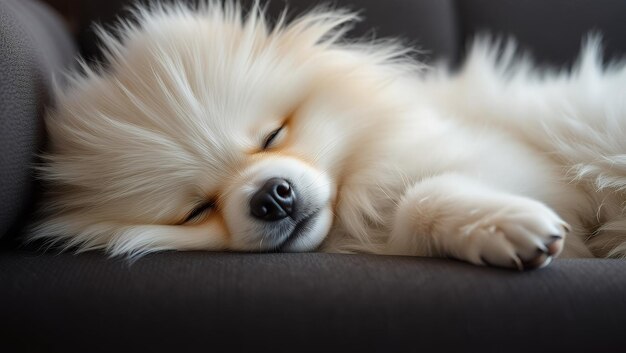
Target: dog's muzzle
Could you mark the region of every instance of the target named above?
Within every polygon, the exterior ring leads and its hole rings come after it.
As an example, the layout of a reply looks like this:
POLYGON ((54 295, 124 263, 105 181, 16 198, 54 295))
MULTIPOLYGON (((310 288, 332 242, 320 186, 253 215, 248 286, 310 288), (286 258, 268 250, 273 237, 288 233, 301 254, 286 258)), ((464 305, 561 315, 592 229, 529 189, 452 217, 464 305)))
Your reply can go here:
POLYGON ((280 178, 270 178, 252 197, 249 203, 251 214, 257 219, 270 222, 278 221, 293 215, 296 201, 296 194, 291 185, 287 180, 280 178))

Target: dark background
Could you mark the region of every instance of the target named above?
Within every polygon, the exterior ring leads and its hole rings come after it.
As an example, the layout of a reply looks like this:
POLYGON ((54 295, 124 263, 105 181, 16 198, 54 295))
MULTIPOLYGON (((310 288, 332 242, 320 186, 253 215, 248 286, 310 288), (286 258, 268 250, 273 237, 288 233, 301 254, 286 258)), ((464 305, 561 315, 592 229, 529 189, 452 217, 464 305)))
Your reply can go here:
MULTIPOLYGON (((424 51, 420 59, 426 61, 444 59, 453 64, 458 64, 462 58, 467 41, 478 33, 488 33, 513 37, 526 49, 532 52, 540 63, 556 66, 571 64, 579 49, 582 37, 591 32, 603 33, 609 57, 616 57, 626 52, 626 42, 624 35, 626 16, 626 1, 620 0, 392 0, 346 0, 324 1, 298 0, 271 0, 269 4, 269 13, 275 15, 287 6, 292 14, 300 13, 322 3, 358 11, 364 18, 349 35, 353 37, 394 37, 403 39, 424 51)), ((81 53, 87 57, 93 57, 97 52, 97 41, 91 27, 94 21, 103 24, 114 23, 116 16, 128 14, 123 10, 136 2, 127 0, 95 1, 67 0, 45 0, 64 15, 79 44, 81 53)), ((251 4, 252 0, 241 0, 241 4, 251 4)))

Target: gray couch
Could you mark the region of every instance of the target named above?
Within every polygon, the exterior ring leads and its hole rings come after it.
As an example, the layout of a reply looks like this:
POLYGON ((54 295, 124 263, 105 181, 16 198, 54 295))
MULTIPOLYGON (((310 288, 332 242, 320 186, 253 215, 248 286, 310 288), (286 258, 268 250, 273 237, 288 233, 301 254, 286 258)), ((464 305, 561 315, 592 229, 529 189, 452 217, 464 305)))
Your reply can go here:
MULTIPOLYGON (((459 351, 502 352, 567 351, 594 352, 625 351, 626 340, 626 260, 558 260, 545 269, 523 273, 472 266, 452 260, 386 256, 311 254, 165 253, 150 255, 133 263, 96 253, 77 255, 40 250, 37 246, 24 246, 18 237, 30 219, 40 186, 34 181, 31 167, 37 151, 46 146, 40 120, 45 106, 52 103, 50 95, 51 78, 72 64, 78 51, 88 58, 97 58, 90 22, 96 18, 106 23, 118 12, 123 1, 52 1, 57 9, 65 10, 74 31, 70 33, 55 10, 39 2, 24 0, 0 0, 0 352, 24 351, 28 352, 189 351, 459 351)), ((523 46, 531 51, 542 65, 571 65, 582 36, 591 29, 604 32, 609 56, 616 57, 626 52, 626 2, 615 0, 430 0, 350 1, 352 8, 364 8, 365 21, 354 30, 358 36, 375 28, 380 36, 399 35, 427 49, 424 60, 445 59, 453 66, 462 60, 466 39, 483 30, 516 36, 523 46)), ((310 7, 314 1, 289 1, 295 12, 310 7)), ((274 0, 270 9, 275 12, 285 1, 274 0)))

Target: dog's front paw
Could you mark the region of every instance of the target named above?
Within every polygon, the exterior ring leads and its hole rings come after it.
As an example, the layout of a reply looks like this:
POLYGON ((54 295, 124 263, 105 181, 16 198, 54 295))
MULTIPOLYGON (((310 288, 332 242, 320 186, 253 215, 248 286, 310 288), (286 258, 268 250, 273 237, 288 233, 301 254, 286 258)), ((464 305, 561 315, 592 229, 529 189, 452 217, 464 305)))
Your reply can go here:
POLYGON ((570 228, 556 213, 541 203, 529 200, 517 201, 497 210, 481 214, 480 208, 469 212, 478 215, 478 219, 459 228, 462 244, 458 250, 460 257, 475 264, 514 268, 521 270, 547 266, 563 249, 565 238, 570 228))
POLYGON ((505 193, 491 188, 462 175, 450 174, 437 176, 421 181, 408 190, 398 205, 387 247, 388 254, 434 256, 449 256, 479 265, 491 265, 501 267, 515 268, 521 270, 546 266, 556 256, 563 250, 565 239, 570 227, 552 210, 541 202, 522 196, 505 193))

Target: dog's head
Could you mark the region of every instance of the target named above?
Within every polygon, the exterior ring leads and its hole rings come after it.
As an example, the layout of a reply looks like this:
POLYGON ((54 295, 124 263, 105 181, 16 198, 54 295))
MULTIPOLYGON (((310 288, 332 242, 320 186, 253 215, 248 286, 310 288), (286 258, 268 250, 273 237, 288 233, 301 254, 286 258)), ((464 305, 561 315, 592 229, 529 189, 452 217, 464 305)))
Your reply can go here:
POLYGON ((59 94, 58 107, 47 115, 50 149, 41 171, 50 188, 44 205, 45 219, 35 230, 34 237, 54 237, 81 249, 106 248, 112 253, 137 253, 165 249, 214 249, 308 251, 316 248, 324 239, 332 224, 338 189, 349 170, 351 156, 364 148, 359 132, 370 128, 363 112, 376 94, 359 89, 360 85, 384 80, 387 68, 372 69, 396 54, 393 50, 378 50, 375 54, 357 46, 336 45, 343 24, 354 19, 349 13, 313 12, 288 24, 267 25, 258 9, 243 20, 238 7, 210 5, 199 9, 176 7, 137 10, 137 24, 123 24, 117 38, 102 31, 107 67, 95 69, 84 67, 85 73, 72 77, 71 88, 59 94))

